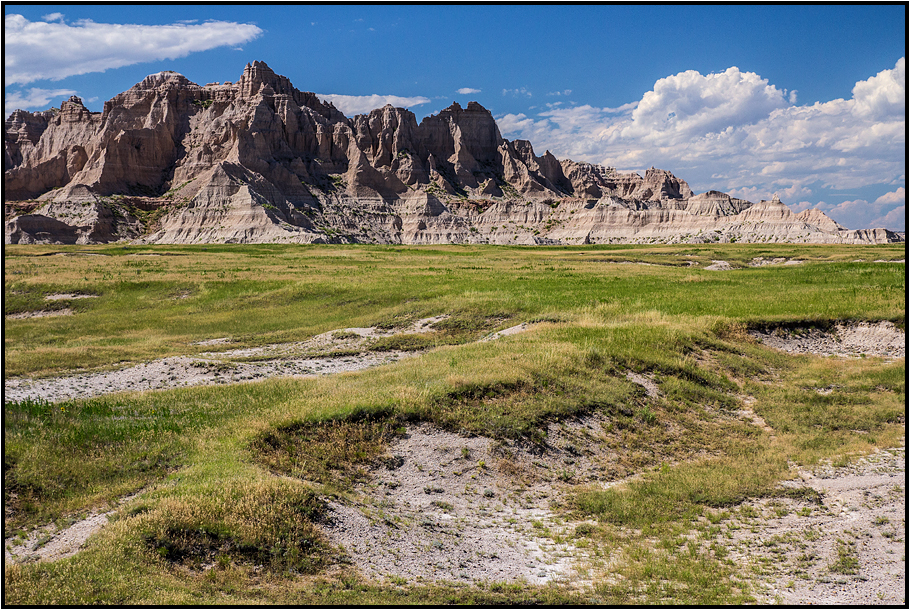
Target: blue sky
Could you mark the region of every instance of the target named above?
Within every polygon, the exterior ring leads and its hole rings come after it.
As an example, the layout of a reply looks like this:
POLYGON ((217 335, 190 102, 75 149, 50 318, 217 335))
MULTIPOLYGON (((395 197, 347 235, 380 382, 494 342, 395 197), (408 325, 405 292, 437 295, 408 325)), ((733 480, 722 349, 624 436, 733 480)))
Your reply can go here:
POLYGON ((905 229, 905 6, 733 5, 428 6, 342 5, 5 5, 5 109, 43 110, 75 93, 93 110, 151 73, 172 69, 199 83, 237 79, 248 61, 264 61, 299 87, 323 95, 350 116, 388 102, 410 108, 420 119, 455 102, 478 101, 493 112, 505 137, 530 139, 537 152, 640 171, 654 165, 685 178, 696 192, 717 189, 757 202, 776 193, 795 210, 818 207, 849 228, 883 227, 905 229))

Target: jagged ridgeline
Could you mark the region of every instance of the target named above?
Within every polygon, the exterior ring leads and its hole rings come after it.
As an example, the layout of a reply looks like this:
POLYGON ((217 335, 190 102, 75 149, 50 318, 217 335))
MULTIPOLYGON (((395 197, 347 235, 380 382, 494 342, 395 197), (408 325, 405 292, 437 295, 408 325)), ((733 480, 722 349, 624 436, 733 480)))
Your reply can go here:
POLYGON ((683 179, 653 167, 642 176, 602 166, 557 159, 548 151, 538 157, 527 140, 504 140, 490 112, 473 101, 464 108, 456 103, 418 123, 412 111, 388 106, 350 118, 312 93, 300 91, 261 61, 247 65, 239 81, 198 85, 172 71, 156 73, 105 103, 102 113, 89 112, 77 96, 45 112, 15 111, 5 123, 5 243, 102 243, 124 239, 144 243, 459 243, 538 244, 726 242, 882 243, 902 239, 888 230, 847 230, 815 209, 795 215, 776 198, 755 204, 715 191, 695 195, 683 179))

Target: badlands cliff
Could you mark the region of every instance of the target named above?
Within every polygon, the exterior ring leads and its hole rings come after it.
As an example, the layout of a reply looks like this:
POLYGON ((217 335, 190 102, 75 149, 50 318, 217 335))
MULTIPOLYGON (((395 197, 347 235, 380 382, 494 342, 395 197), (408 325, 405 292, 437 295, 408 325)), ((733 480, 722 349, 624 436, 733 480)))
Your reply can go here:
POLYGON ((473 101, 463 108, 457 103, 419 122, 411 111, 387 106, 350 119, 312 93, 303 92, 259 61, 247 66, 238 81, 201 86, 172 71, 154 74, 106 103, 101 113, 89 112, 76 96, 46 112, 15 111, 5 122, 5 243, 101 243, 125 239, 143 243, 459 243, 542 244, 723 242, 883 243, 902 239, 888 230, 846 230, 817 209, 795 214, 777 199, 752 203, 715 191, 695 195, 685 181, 654 167, 640 175, 602 166, 557 159, 548 151, 538 157, 529 141, 503 139, 490 112, 473 101))

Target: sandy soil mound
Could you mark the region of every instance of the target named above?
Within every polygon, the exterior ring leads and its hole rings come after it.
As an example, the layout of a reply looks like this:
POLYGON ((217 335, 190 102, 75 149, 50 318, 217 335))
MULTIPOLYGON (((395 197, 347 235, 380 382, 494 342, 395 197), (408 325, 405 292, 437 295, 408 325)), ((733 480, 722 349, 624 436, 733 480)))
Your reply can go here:
POLYGON ((753 330, 749 334, 767 346, 793 353, 848 357, 876 356, 894 358, 905 358, 905 332, 889 322, 863 323, 842 323, 827 331, 816 329, 795 329, 753 330))

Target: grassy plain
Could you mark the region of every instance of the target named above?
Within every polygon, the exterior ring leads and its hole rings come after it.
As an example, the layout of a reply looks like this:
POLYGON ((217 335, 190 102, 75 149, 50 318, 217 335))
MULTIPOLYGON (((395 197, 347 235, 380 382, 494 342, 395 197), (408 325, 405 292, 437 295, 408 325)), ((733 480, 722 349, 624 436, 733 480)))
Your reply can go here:
POLYGON ((115 395, 51 404, 33 400, 4 405, 4 500, 13 510, 4 535, 14 537, 50 521, 72 518, 142 488, 147 492, 75 557, 48 564, 6 565, 6 601, 25 604, 372 603, 741 603, 750 600, 750 583, 722 554, 674 543, 719 510, 734 511, 744 499, 781 494, 780 481, 791 477, 790 463, 809 464, 904 444, 905 363, 871 358, 847 360, 785 355, 752 342, 744 330, 766 324, 827 324, 841 320, 888 320, 905 325, 905 265, 873 262, 906 258, 904 246, 717 245, 526 248, 463 246, 5 246, 4 314, 68 307, 75 315, 5 320, 4 376, 51 376, 75 371, 102 370, 171 355, 192 355, 209 349, 193 342, 230 336, 233 348, 303 340, 328 330, 365 326, 400 327, 421 318, 448 313, 440 333, 417 339, 391 338, 387 347, 427 347, 421 356, 355 374, 115 395), (594 413, 605 415, 616 425, 614 478, 643 473, 637 481, 609 490, 578 487, 561 509, 566 519, 594 519, 598 525, 584 532, 593 554, 620 557, 609 578, 595 578, 593 590, 494 583, 378 585, 338 575, 345 558, 322 539, 317 526, 326 498, 343 496, 403 424, 424 420, 448 429, 539 442, 545 421, 594 413), (746 394, 776 435, 730 417, 746 394), (530 332, 483 344, 474 341, 491 331, 530 321, 542 322, 530 332), (651 399, 625 377, 627 371, 652 375, 663 395, 651 399), (799 259, 801 265, 747 266, 755 257, 799 259), (198 570, 191 562, 219 550, 216 569, 198 570), (47 295, 90 294, 97 298, 47 301, 47 295), (712 260, 726 260, 734 271, 705 271, 712 260), (837 385, 829 395, 815 391, 837 385))

